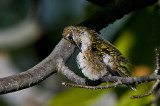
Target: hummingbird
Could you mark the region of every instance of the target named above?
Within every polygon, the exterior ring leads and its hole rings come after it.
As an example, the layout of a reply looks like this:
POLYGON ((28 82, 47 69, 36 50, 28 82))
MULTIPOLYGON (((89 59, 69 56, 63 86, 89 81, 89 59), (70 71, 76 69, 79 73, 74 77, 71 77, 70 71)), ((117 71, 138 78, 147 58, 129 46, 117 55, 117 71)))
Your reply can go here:
MULTIPOLYGON (((131 75, 131 74, 125 66, 128 62, 126 58, 122 56, 121 52, 114 46, 108 41, 101 38, 99 34, 95 31, 89 28, 81 26, 69 26, 64 29, 63 34, 62 34, 64 38, 76 46, 80 51, 78 55, 77 56, 76 60, 79 68, 81 69, 84 76, 93 81, 99 80, 105 76, 113 76, 130 77, 131 75)), ((129 86, 134 90, 136 90, 136 88, 134 84, 126 84, 124 85, 129 86)))

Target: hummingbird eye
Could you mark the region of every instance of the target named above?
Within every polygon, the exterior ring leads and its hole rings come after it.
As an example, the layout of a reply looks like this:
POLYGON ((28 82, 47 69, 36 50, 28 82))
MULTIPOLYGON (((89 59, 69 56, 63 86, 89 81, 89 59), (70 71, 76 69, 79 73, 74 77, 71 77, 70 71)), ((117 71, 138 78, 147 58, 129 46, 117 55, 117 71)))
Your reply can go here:
POLYGON ((70 33, 69 35, 68 33, 68 39, 72 41, 73 41, 73 37, 71 36, 74 36, 70 33))

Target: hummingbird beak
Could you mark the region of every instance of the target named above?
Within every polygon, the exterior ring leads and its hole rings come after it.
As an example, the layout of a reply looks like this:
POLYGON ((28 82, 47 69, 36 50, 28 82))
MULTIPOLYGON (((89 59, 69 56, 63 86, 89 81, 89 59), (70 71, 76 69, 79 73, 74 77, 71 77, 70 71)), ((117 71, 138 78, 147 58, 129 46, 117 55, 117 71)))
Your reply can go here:
POLYGON ((82 51, 79 45, 75 42, 74 43, 77 47, 82 54, 82 51))
POLYGON ((82 53, 82 52, 81 48, 77 45, 76 45, 80 52, 82 53))

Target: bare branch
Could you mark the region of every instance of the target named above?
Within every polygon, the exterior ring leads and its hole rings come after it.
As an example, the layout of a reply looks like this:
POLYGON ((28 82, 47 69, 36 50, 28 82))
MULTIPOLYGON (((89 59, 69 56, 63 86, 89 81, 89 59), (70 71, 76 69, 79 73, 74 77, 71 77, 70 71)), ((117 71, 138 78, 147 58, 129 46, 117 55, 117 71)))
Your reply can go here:
POLYGON ((156 59, 156 68, 154 72, 154 74, 158 74, 159 68, 160 70, 159 61, 159 53, 157 48, 155 49, 156 59))
POLYGON ((103 86, 92 86, 82 85, 78 84, 68 83, 63 82, 62 85, 66 86, 79 88, 92 89, 96 90, 97 89, 101 89, 114 88, 119 85, 122 84, 120 80, 118 80, 118 81, 112 84, 103 86))
POLYGON ((102 82, 107 83, 114 83, 120 81, 121 81, 121 84, 128 84, 135 83, 140 84, 141 83, 153 81, 160 80, 160 75, 151 75, 147 76, 135 77, 126 77, 112 76, 104 76, 106 77, 102 78, 102 82))
POLYGON ((115 76, 109 77, 111 76, 104 76, 106 77, 102 78, 102 82, 113 83, 119 81, 117 80, 122 80, 120 81, 124 84, 125 84, 129 83, 127 84, 132 83, 139 83, 137 84, 141 83, 153 81, 155 81, 159 79, 160 79, 160 75, 148 75, 150 76, 146 76, 134 77, 123 77, 115 76))
POLYGON ((0 94, 3 94, 11 92, 20 90, 26 88, 27 88, 36 84, 47 78, 49 76, 53 74, 54 73, 56 73, 57 65, 59 61, 58 60, 59 58, 63 58, 65 63, 69 57, 70 57, 74 50, 74 46, 66 40, 62 39, 49 56, 41 62, 32 68, 26 71, 19 74, 3 78, 0 78, 0 94))

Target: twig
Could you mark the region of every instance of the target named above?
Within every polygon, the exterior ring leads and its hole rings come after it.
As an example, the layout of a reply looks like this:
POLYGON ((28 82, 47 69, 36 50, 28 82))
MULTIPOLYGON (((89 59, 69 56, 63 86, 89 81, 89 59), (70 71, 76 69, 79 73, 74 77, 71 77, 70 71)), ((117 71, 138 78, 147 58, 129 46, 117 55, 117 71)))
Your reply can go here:
MULTIPOLYGON (((131 96, 132 99, 139 98, 140 98, 151 95, 153 92, 157 87, 160 82, 160 80, 158 79, 155 84, 154 84, 149 92, 145 94, 141 95, 135 95, 131 96)), ((153 75, 157 75, 160 68, 159 65, 159 53, 157 48, 155 49, 156 59, 156 68, 153 75)))
POLYGON ((90 86, 77 84, 69 83, 63 82, 62 85, 72 87, 80 88, 91 89, 95 90, 96 89, 101 89, 114 88, 119 85, 123 83, 119 80, 118 81, 112 84, 103 86, 90 86))
MULTIPOLYGON (((159 68, 160 70, 159 61, 159 53, 157 48, 155 49, 156 57, 156 69, 154 73, 155 74, 159 74, 159 68)), ((154 102, 158 105, 157 106, 160 104, 159 100, 160 96, 160 89, 156 89, 155 98, 154 102)))
POLYGON ((160 70, 159 63, 159 53, 157 48, 155 49, 156 59, 156 68, 154 72, 154 74, 158 74, 159 68, 160 70))
POLYGON ((130 97, 132 99, 145 97, 151 95, 156 88, 160 82, 160 80, 157 80, 155 84, 154 84, 149 92, 145 94, 141 95, 134 95, 130 97))
POLYGON ((116 81, 121 80, 122 83, 127 84, 134 83, 138 83, 138 84, 146 82, 155 81, 159 79, 160 79, 160 75, 152 75, 154 74, 146 76, 134 77, 123 77, 115 76, 109 77, 111 76, 106 76, 102 78, 102 82, 111 83, 118 82, 116 81))

